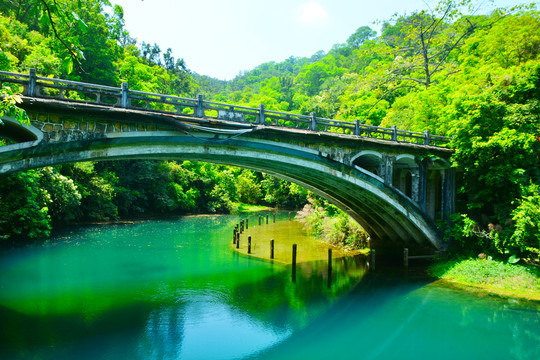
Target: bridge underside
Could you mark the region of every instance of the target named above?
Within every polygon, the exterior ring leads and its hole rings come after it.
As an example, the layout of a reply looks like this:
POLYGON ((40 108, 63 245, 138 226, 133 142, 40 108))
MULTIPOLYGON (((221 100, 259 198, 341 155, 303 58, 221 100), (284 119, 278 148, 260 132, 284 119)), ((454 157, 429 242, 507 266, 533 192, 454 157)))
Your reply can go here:
POLYGON ((3 119, 9 126, 0 131, 8 135, 14 128, 19 143, 0 147, 0 174, 4 173, 65 163, 119 159, 159 159, 200 161, 230 165, 261 171, 298 184, 320 195, 345 211, 357 221, 370 235, 374 248, 398 251, 404 247, 440 250, 445 247, 433 220, 417 202, 392 185, 392 173, 387 166, 384 174, 375 174, 358 165, 364 164, 372 166, 374 154, 395 154, 404 150, 414 155, 407 155, 412 159, 430 154, 413 146, 396 148, 395 144, 363 140, 359 137, 322 135, 316 132, 272 129, 261 126, 244 125, 207 122, 204 127, 166 119, 160 127, 141 129, 142 124, 148 124, 147 118, 139 116, 138 120, 126 120, 136 131, 126 131, 125 124, 114 123, 120 117, 128 118, 124 112, 111 121, 100 116, 100 121, 108 124, 114 131, 99 130, 96 124, 89 133, 91 121, 97 121, 86 113, 84 118, 72 119, 58 131, 55 124, 39 118, 39 114, 31 115, 32 125, 17 129, 12 119, 3 119), (370 156, 363 158, 358 155, 366 153, 370 156), (86 131, 80 131, 84 122, 86 131))

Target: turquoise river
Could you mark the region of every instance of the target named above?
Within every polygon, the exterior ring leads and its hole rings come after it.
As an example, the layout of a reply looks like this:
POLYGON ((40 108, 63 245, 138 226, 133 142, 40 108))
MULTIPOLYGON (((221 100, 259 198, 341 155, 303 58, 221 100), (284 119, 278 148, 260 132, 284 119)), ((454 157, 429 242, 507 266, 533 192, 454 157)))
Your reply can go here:
MULTIPOLYGON (((232 250, 232 228, 246 216, 228 215, 224 216, 200 216, 135 222, 131 224, 81 227, 63 230, 44 243, 13 246, 0 244, 0 359, 110 360, 133 359, 472 359, 540 359, 540 304, 461 291, 434 283, 420 272, 400 268, 369 271, 363 257, 333 259, 331 280, 328 284, 327 261, 299 262, 295 283, 291 278, 291 266, 247 257, 232 250)), ((302 251, 305 235, 290 230, 280 231, 281 225, 288 222, 288 213, 278 213, 278 223, 250 227, 254 237, 272 230, 275 238, 298 236, 298 252, 302 251)), ((256 223, 256 215, 250 214, 250 224, 256 223)))

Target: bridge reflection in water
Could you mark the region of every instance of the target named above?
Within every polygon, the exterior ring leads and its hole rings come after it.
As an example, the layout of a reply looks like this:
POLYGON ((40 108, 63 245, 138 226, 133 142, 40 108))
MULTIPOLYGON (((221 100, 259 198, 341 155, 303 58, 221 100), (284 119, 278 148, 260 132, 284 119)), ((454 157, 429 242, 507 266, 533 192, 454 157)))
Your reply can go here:
POLYGON ((21 125, 13 118, 3 117, 4 126, 0 127, 0 136, 11 140, 10 144, 0 148, 0 174, 63 163, 132 158, 204 161, 242 167, 264 172, 298 184, 324 197, 351 215, 371 236, 372 246, 385 251, 399 250, 405 247, 416 250, 444 250, 445 244, 435 223, 438 219, 447 220, 454 211, 455 175, 448 160, 453 151, 443 146, 449 142, 448 138, 434 135, 365 125, 360 123, 318 118, 313 112, 309 116, 266 110, 263 104, 257 109, 206 101, 200 96, 194 99, 129 90, 127 83, 118 88, 40 77, 32 69, 29 75, 0 72, 0 82, 13 88, 19 86, 23 96, 21 106, 30 117, 30 125, 21 125))

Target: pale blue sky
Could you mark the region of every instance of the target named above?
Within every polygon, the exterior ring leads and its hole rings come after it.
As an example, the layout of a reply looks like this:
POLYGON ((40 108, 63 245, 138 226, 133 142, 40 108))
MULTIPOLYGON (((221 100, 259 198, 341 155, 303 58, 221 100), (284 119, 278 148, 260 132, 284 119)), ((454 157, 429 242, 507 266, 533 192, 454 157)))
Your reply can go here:
MULTIPOLYGON (((110 0, 114 4, 119 4, 124 8, 126 28, 139 42, 157 43, 164 53, 170 46, 175 57, 184 59, 189 69, 203 75, 208 75, 221 79, 233 79, 240 71, 250 70, 264 62, 273 61, 280 62, 291 56, 308 57, 320 50, 329 51, 334 44, 343 43, 358 27, 366 25, 376 30, 380 27, 374 21, 388 19, 395 13, 402 14, 424 9, 435 4, 434 0, 276 0, 269 1, 253 0, 110 0)), ((495 7, 512 6, 528 1, 510 0, 495 0, 493 5, 487 0, 483 4, 482 12, 488 12, 495 7)))

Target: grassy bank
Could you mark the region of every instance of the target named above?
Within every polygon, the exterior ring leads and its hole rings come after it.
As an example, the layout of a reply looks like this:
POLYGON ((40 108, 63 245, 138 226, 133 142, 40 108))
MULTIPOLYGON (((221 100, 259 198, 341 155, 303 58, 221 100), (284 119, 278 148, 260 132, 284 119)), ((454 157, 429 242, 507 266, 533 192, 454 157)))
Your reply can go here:
POLYGON ((237 202, 239 203, 233 203, 232 209, 231 210, 231 214, 236 214, 253 212, 268 211, 273 210, 273 208, 267 206, 259 205, 253 205, 237 202))
POLYGON ((540 300, 540 268, 516 264, 514 265, 495 260, 481 259, 441 259, 428 268, 428 273, 436 278, 466 287, 472 287, 487 292, 503 296, 524 298, 534 300, 540 300))

